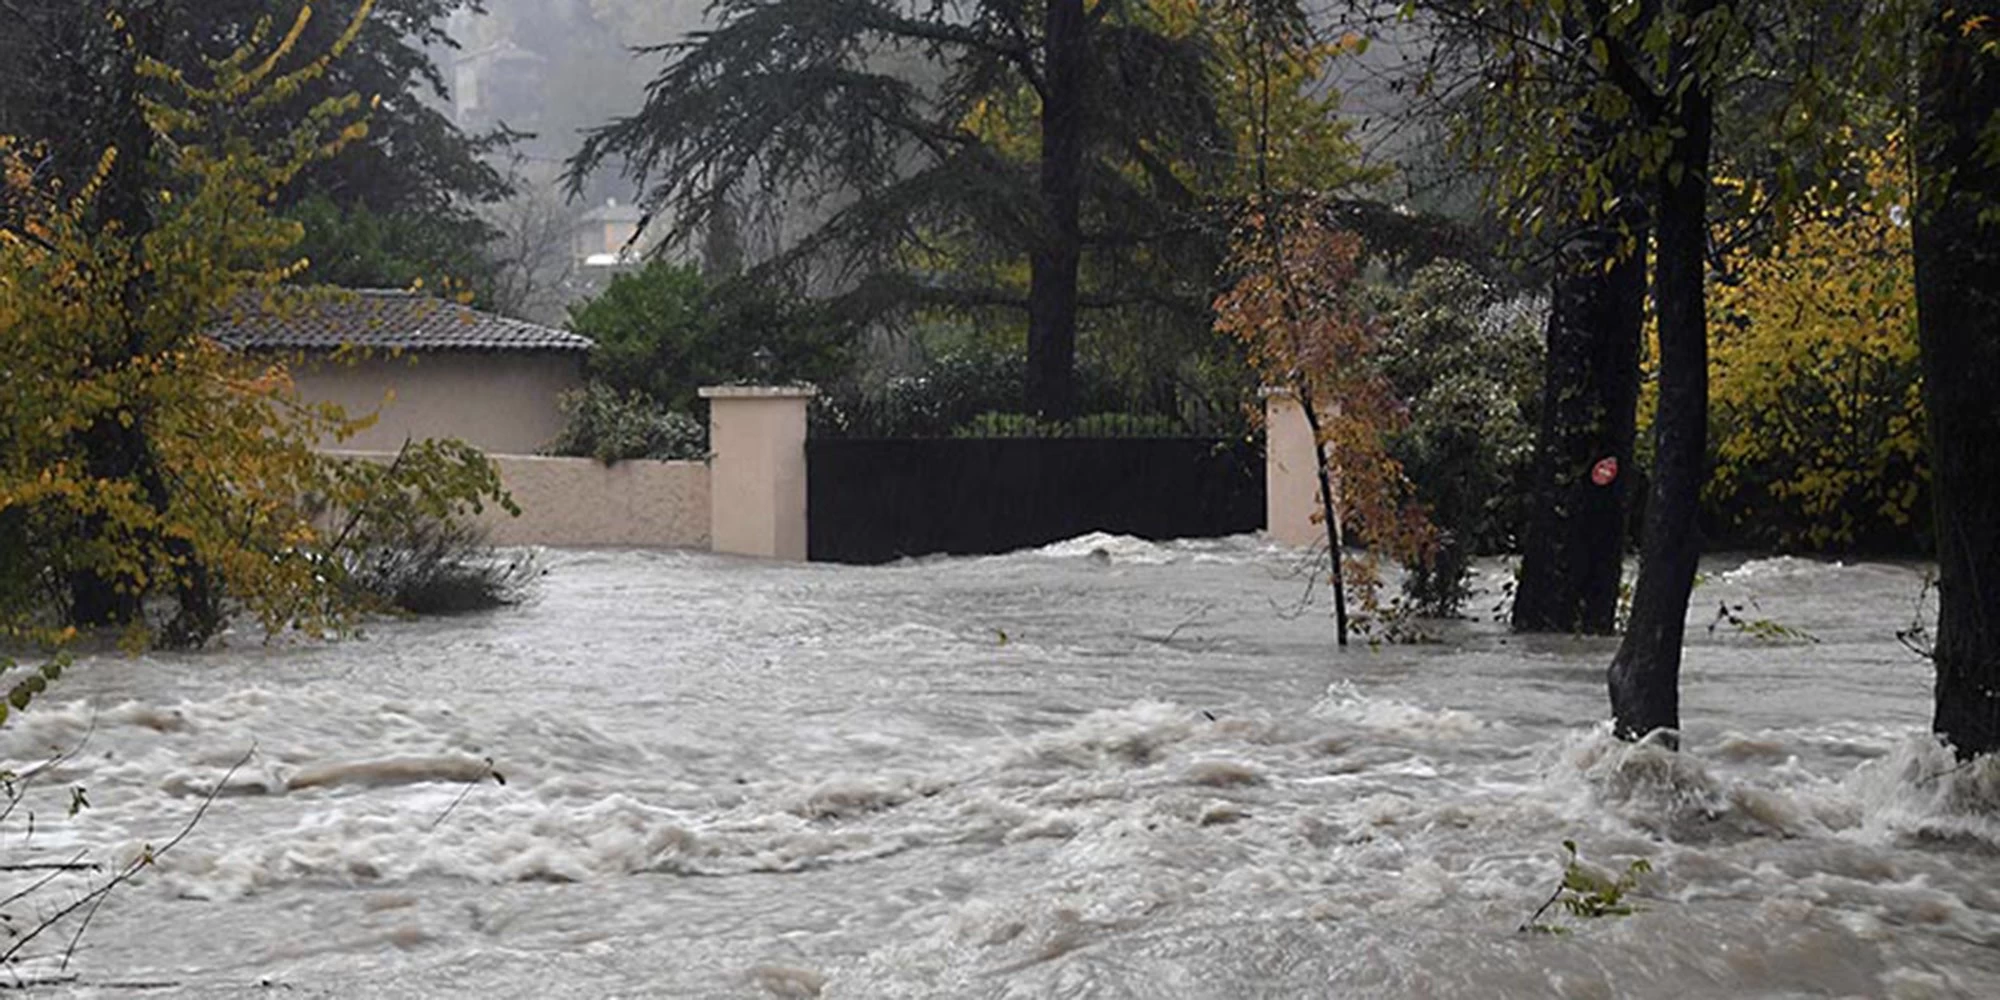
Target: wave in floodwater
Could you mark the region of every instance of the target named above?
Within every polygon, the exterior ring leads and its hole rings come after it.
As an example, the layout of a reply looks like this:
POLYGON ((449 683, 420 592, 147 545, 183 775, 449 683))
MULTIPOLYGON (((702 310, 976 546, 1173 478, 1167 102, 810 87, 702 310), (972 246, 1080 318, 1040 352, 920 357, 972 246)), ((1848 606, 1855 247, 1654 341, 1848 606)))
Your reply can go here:
POLYGON ((1926 737, 1928 678, 1892 638, 1923 579, 1918 567, 1717 559, 1695 597, 1685 678, 1686 752, 1615 742, 1602 724, 1604 640, 1513 638, 1491 622, 1448 623, 1435 646, 1334 649, 1324 608, 1306 605, 1296 556, 1250 538, 1165 544, 1091 536, 1015 555, 866 568, 774 565, 681 554, 604 553, 552 555, 543 593, 529 607, 468 618, 378 625, 360 640, 329 647, 240 647, 191 657, 92 658, 0 734, 0 752, 21 763, 69 750, 28 786, 37 829, 11 856, 127 859, 163 842, 214 795, 196 830, 99 912, 76 961, 85 985, 145 981, 194 997, 284 988, 320 996, 1278 997, 2000 996, 2000 769, 1960 766, 1926 737), (1605 874, 1647 860, 1633 916, 1573 921, 1564 935, 1517 932, 1561 878, 1564 839, 1605 874), (1709 601, 1754 605, 1816 639, 1777 642, 1706 624, 1709 601), (63 817, 69 787, 87 788, 89 809, 63 817))

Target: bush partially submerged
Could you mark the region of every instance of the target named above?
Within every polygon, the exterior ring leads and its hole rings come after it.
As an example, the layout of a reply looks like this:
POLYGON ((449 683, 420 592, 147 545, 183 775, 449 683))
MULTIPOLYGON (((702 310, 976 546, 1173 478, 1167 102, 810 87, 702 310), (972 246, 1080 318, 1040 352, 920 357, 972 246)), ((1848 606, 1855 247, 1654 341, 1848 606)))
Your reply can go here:
POLYGON ((594 458, 606 464, 635 459, 666 460, 701 460, 707 456, 706 429, 702 422, 686 414, 667 409, 638 391, 622 394, 607 385, 595 382, 560 396, 559 406, 567 421, 564 431, 546 451, 552 455, 594 458))
POLYGON ((368 539, 348 554, 346 571, 349 583, 382 609, 418 615, 458 614, 517 604, 526 598, 539 571, 529 554, 502 555, 487 545, 484 530, 459 521, 427 519, 398 524, 393 530, 368 539))
MULTIPOLYGON (((410 475, 420 473, 426 464, 424 456, 438 447, 437 442, 406 442, 392 463, 384 465, 366 460, 344 459, 347 475, 375 486, 357 493, 351 504, 331 504, 320 498, 317 519, 328 528, 320 570, 328 579, 336 581, 344 602, 365 611, 416 614, 459 614, 522 602, 539 573, 528 555, 502 555, 487 543, 485 530, 470 519, 484 511, 484 505, 437 504, 428 494, 398 485, 410 475)), ((499 509, 518 516, 519 508, 503 493, 499 509)))
POLYGON ((1383 292, 1381 306, 1388 323, 1381 356, 1383 369, 1408 409, 1409 423, 1392 439, 1391 448, 1431 512, 1443 542, 1430 563, 1411 566, 1403 590, 1423 616, 1456 616, 1467 598, 1473 556, 1515 550, 1514 527, 1525 522, 1539 400, 1545 301, 1510 295, 1461 263, 1442 262, 1419 269, 1407 287, 1383 292))

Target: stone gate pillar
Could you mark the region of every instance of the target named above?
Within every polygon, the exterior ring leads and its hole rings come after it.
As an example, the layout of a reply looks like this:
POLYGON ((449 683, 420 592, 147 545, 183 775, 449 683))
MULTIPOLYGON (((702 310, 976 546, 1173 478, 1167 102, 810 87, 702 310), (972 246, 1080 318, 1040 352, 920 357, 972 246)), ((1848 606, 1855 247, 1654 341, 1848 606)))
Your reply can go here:
POLYGON ((1325 528, 1313 519, 1320 510, 1316 455, 1311 431, 1294 394, 1284 389, 1264 389, 1266 436, 1267 536, 1277 543, 1306 549, 1325 540, 1325 528))
POLYGON ((700 388, 700 396, 710 403, 711 498, 711 542, 713 551, 801 562, 807 558, 807 470, 806 457, 807 403, 817 392, 810 386, 720 386, 700 388))

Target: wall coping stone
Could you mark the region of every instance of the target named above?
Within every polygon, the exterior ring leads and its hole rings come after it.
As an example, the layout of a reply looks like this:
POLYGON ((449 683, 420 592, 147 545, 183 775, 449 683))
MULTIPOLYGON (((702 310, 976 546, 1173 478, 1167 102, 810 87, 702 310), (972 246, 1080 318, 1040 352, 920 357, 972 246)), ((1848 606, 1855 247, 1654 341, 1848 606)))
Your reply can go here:
POLYGON ((697 391, 700 397, 706 399, 802 399, 816 397, 819 391, 816 386, 806 385, 778 386, 727 385, 702 387, 697 391))

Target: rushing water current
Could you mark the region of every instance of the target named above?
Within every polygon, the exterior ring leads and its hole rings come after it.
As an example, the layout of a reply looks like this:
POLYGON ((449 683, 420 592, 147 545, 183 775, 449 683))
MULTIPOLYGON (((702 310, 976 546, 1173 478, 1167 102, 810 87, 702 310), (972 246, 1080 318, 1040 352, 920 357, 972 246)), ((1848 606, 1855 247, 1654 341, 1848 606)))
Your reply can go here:
MULTIPOLYGON (((0 734, 0 752, 17 772, 56 749, 79 749, 35 778, 0 861, 122 860, 167 841, 253 746, 194 831, 98 910, 70 965, 84 995, 615 997, 2000 997, 2000 773, 1954 767, 1927 739, 1929 666, 1898 645, 1924 578, 1921 566, 1713 558, 1695 595, 1683 681, 1684 753, 1616 744, 1602 726, 1610 639, 1514 636, 1483 620, 1437 624, 1435 644, 1336 649, 1325 605, 1303 608, 1295 557, 1250 538, 1164 544, 1095 536, 1016 555, 866 568, 780 565, 678 553, 547 553, 539 592, 527 606, 463 618, 380 624, 342 644, 263 646, 252 633, 200 656, 90 656, 0 734), (1560 879, 1565 838, 1607 871, 1648 860, 1633 916, 1571 921, 1567 934, 1518 932, 1560 879), (1770 641, 1709 620, 1723 601, 1818 639, 1770 641), (71 786, 83 787, 90 807, 66 818, 71 786)), ((72 874, 5 910, 18 926, 89 884, 72 874)), ((1485 566, 1474 608, 1486 617, 1504 568, 1485 566)))

